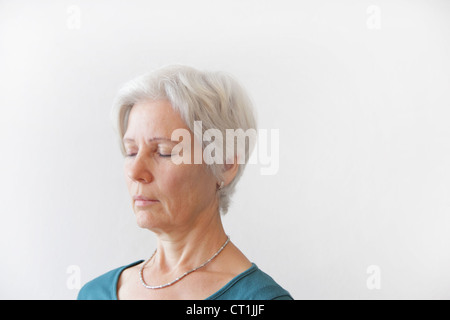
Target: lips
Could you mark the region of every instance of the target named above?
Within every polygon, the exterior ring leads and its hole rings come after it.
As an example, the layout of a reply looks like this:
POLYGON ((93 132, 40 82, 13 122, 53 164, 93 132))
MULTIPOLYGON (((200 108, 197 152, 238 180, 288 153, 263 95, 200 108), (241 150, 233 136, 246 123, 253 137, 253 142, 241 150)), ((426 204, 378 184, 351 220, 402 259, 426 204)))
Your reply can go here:
POLYGON ((158 200, 154 199, 141 195, 137 195, 132 197, 136 206, 141 207, 148 206, 156 203, 159 202, 158 200))

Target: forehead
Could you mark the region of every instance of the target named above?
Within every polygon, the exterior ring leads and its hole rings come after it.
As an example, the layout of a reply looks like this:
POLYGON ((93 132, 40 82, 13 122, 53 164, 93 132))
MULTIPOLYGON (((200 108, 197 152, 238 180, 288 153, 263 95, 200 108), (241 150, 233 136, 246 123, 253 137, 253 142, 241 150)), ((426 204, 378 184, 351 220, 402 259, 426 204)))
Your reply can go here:
POLYGON ((124 140, 134 140, 143 137, 150 139, 154 137, 165 137, 170 139, 173 131, 180 128, 189 129, 181 117, 180 114, 173 109, 169 101, 165 100, 159 100, 155 101, 151 100, 147 100, 138 102, 132 107, 128 118, 127 129, 124 136, 124 140))

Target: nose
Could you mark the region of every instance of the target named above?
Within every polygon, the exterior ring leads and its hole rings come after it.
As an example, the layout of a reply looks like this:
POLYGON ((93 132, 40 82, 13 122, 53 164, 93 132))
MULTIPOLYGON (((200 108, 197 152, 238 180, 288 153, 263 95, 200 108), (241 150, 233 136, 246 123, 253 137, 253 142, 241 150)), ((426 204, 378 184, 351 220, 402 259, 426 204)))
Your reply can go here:
POLYGON ((151 171, 150 165, 150 161, 146 160, 144 156, 137 154, 135 157, 130 159, 127 165, 127 174, 130 179, 136 182, 145 183, 149 183, 153 181, 154 177, 151 171))

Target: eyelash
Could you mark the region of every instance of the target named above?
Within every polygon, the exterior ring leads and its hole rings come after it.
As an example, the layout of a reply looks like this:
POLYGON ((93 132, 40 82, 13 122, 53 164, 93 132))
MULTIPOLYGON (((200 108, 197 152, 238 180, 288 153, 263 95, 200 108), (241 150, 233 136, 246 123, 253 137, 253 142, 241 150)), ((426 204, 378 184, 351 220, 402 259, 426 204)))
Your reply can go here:
MULTIPOLYGON (((160 157, 165 158, 167 158, 171 157, 171 154, 167 155, 159 153, 158 153, 160 157)), ((134 154, 127 154, 126 157, 128 157, 128 158, 136 156, 136 153, 132 153, 134 154)))
POLYGON ((171 157, 171 154, 167 155, 161 154, 159 152, 159 156, 162 157, 167 158, 171 157))

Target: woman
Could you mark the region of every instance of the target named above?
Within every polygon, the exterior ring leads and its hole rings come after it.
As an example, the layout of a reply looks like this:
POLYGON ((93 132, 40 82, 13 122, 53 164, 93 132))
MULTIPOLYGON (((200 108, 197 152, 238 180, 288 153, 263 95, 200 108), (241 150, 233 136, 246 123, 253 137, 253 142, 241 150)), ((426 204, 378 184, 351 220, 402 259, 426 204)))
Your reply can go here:
POLYGON ((78 299, 210 299, 245 300, 292 299, 289 293, 255 265, 231 242, 222 225, 221 215, 227 212, 230 198, 241 175, 253 148, 252 141, 243 147, 241 143, 235 156, 235 140, 223 142, 218 133, 225 135, 226 129, 256 130, 256 125, 250 101, 238 83, 226 74, 217 72, 202 72, 186 66, 168 66, 127 83, 119 92, 114 108, 122 150, 125 156, 124 170, 134 212, 139 226, 155 233, 157 237, 157 248, 147 261, 138 261, 111 271, 87 283, 79 293, 78 299), (215 151, 209 154, 215 161, 205 161, 212 143, 215 151), (215 134, 213 142, 211 133, 215 134))

